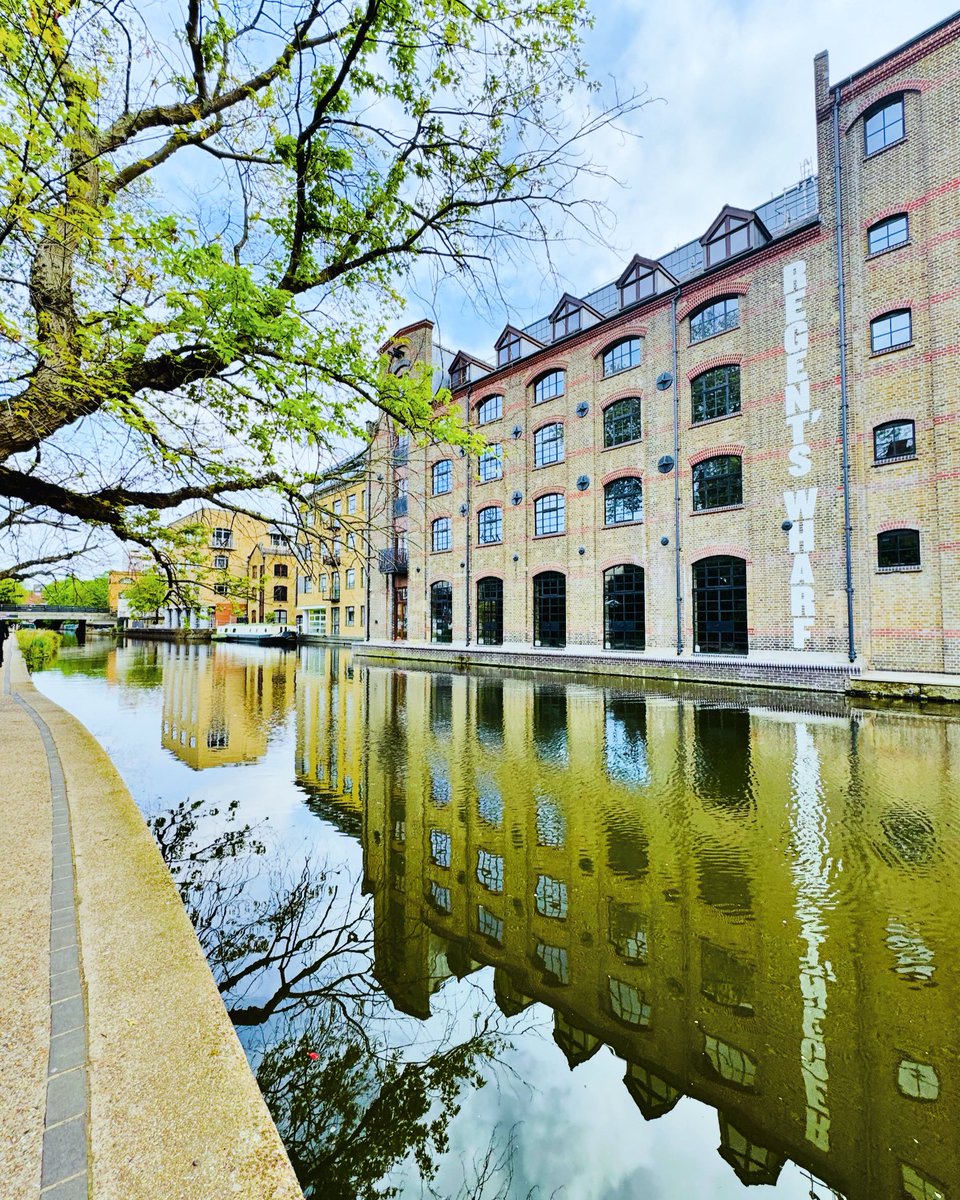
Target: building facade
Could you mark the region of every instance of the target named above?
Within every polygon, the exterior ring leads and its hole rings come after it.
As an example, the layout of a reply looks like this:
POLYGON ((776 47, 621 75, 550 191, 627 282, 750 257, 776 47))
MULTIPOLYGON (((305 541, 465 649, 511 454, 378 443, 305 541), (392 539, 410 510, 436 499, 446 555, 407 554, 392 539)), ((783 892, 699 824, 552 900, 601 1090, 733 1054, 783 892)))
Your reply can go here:
POLYGON ((830 672, 868 669, 960 672, 958 329, 960 325, 960 148, 957 141, 960 14, 842 81, 831 85, 826 53, 814 61, 818 173, 757 210, 724 207, 700 238, 657 260, 636 254, 616 280, 586 297, 563 295, 552 312, 524 330, 507 325, 495 343, 492 361, 437 350, 428 321, 399 331, 387 346, 392 371, 425 363, 488 447, 478 460, 451 447, 414 445, 381 420, 371 447, 371 537, 374 549, 367 639, 484 652, 489 648, 698 661, 727 659, 830 672))

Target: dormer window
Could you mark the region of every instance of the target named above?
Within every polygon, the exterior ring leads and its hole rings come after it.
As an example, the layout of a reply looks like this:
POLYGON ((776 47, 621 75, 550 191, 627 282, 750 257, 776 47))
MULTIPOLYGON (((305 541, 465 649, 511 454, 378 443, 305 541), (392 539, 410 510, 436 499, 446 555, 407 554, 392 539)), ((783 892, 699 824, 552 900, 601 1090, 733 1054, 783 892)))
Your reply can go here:
POLYGON ((450 375, 451 385, 452 388, 459 388, 469 382, 470 372, 470 364, 466 362, 460 361, 452 366, 450 375))
POLYGON ((517 334, 507 333, 498 346, 498 366, 503 366, 515 361, 521 357, 521 337, 517 334))
POLYGON ((621 308, 655 295, 657 288, 657 274, 655 270, 645 268, 638 264, 629 271, 619 286, 621 308))
POLYGON ((769 233, 760 221, 755 212, 737 209, 727 206, 700 240, 704 247, 706 268, 710 267, 765 243, 769 238, 769 233))
POLYGON ((561 338, 577 331, 581 328, 581 307, 568 300, 562 304, 555 312, 552 319, 553 331, 554 340, 561 338))

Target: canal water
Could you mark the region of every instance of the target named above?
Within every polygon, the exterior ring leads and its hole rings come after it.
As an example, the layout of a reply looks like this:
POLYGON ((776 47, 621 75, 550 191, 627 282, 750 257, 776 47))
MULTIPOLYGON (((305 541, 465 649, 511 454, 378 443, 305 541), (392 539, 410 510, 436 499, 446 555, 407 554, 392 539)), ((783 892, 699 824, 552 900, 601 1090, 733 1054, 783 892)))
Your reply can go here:
POLYGON ((65 650, 34 682, 86 724, 106 748, 156 832, 306 1193, 327 1200, 379 1197, 605 1200, 741 1196, 749 1184, 781 1197, 934 1199, 960 1195, 960 822, 960 720, 947 710, 892 710, 797 694, 628 685, 545 675, 397 670, 361 665, 347 649, 94 644, 65 650))

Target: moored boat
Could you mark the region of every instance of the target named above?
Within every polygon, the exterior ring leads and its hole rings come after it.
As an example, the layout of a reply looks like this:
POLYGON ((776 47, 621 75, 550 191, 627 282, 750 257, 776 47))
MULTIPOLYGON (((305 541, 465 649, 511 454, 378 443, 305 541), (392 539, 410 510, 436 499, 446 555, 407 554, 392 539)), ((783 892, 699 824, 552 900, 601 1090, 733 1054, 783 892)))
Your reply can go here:
POLYGON ((265 623, 238 623, 219 626, 213 631, 211 636, 213 641, 235 642, 255 645, 293 647, 297 645, 298 635, 296 629, 288 625, 263 622, 265 623))

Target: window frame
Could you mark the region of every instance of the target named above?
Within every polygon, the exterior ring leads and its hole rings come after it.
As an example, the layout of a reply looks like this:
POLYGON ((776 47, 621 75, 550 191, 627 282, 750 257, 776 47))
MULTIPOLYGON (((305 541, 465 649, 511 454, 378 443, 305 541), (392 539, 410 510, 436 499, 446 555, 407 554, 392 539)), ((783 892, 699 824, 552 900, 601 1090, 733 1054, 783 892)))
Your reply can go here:
MULTIPOLYGON (((622 525, 641 523, 644 519, 643 494, 643 482, 641 477, 637 475, 619 477, 604 484, 604 528, 610 528, 622 525), (615 494, 616 490, 623 491, 623 484, 636 484, 639 489, 639 515, 616 517, 617 507, 626 502, 626 498, 615 494), (614 519, 610 518, 612 504, 614 519)), ((635 513, 636 509, 630 509, 631 513, 635 513)))
POLYGON ((900 308, 881 314, 870 321, 870 348, 871 354, 884 354, 908 347, 913 344, 912 317, 912 308, 900 308), (893 341, 894 332, 898 332, 893 323, 895 319, 905 315, 907 319, 906 326, 906 339, 897 341, 893 341), (885 335, 891 338, 889 345, 878 345, 878 336, 885 336, 880 326, 885 322, 890 323, 885 335))
POLYGON ((431 471, 431 484, 433 496, 449 494, 452 490, 452 469, 453 463, 451 459, 442 459, 432 464, 431 471), (445 482, 447 486, 443 488, 437 485, 445 482))
POLYGON ((877 571, 883 573, 903 571, 913 571, 922 570, 922 551, 919 530, 907 527, 902 527, 896 529, 879 531, 877 535, 877 571), (895 557, 896 561, 884 561, 885 555, 888 559, 895 557), (906 539, 902 535, 909 535, 906 539))
MULTIPOLYGON (((874 465, 913 459, 917 457, 916 444, 916 428, 914 420, 903 418, 881 423, 873 427, 874 465), (883 455, 878 453, 878 435, 888 430, 909 427, 910 433, 909 441, 910 449, 895 453, 887 453, 883 455)), ((892 447, 896 445, 900 439, 894 439, 891 443, 892 447)))
POLYGON ((503 510, 501 505, 489 505, 480 509, 477 514, 478 545, 484 545, 501 544, 503 540, 503 510), (494 537, 484 536, 490 531, 484 527, 493 524, 498 535, 494 537), (496 514, 496 519, 492 521, 488 518, 485 522, 484 517, 489 514, 496 514))
POLYGON ((603 378, 609 378, 641 365, 642 361, 642 339, 639 335, 633 334, 619 339, 606 348, 602 353, 601 366, 603 378), (628 361, 622 361, 622 354, 618 353, 627 348, 628 361))
POLYGON ((742 395, 741 390, 741 368, 739 364, 731 363, 709 368, 701 372, 690 381, 691 391, 691 424, 697 425, 735 415, 741 412, 742 395), (722 384, 713 379, 721 372, 725 374, 722 384), (735 373, 736 387, 732 387, 732 373, 735 373), (698 412, 698 405, 702 406, 702 414, 698 412), (723 407, 721 411, 721 396, 723 407))
POLYGON ((566 533, 565 518, 565 494, 561 492, 549 492, 536 498, 534 502, 535 532, 534 537, 542 537, 559 536, 566 533), (545 528, 548 518, 555 518, 549 523, 555 523, 558 528, 550 529, 545 528), (544 502, 553 501, 557 502, 548 508, 544 502))
POLYGON ((438 644, 450 644, 452 640, 453 619, 452 621, 453 595, 452 584, 448 581, 439 580, 432 584, 430 590, 430 642, 438 644))
POLYGON ((865 111, 863 115, 863 134, 864 158, 870 157, 906 139, 905 102, 904 92, 899 94, 884 97, 865 111), (893 122, 882 121, 879 131, 883 139, 879 145, 871 146, 870 141, 871 136, 870 123, 883 116, 895 107, 899 109, 898 119, 893 122), (888 128, 894 128, 898 123, 900 131, 896 136, 888 136, 888 128))
POLYGON ((723 510, 743 506, 743 457, 738 454, 718 454, 702 459, 692 465, 692 504, 694 512, 706 512, 723 510), (730 470, 723 473, 703 476, 708 464, 724 461, 739 463, 737 473, 730 470), (728 499, 723 497, 721 487, 730 490, 731 495, 737 494, 733 484, 735 474, 739 480, 738 499, 728 499), (721 492, 718 502, 709 502, 715 492, 721 492))
POLYGON ((494 393, 481 400, 476 409, 478 424, 483 425, 491 423, 502 418, 503 414, 503 406, 504 398, 503 394, 498 394, 494 393), (492 415, 485 411, 495 402, 496 412, 492 415))
POLYGON ((620 307, 624 308, 650 298, 657 294, 657 271, 653 268, 644 268, 638 263, 618 288, 620 295, 620 307), (640 285, 649 280, 650 285, 649 290, 643 290, 640 285), (632 296, 627 295, 632 292, 632 296))
POLYGON ((541 426, 534 431, 534 470, 565 462, 565 436, 564 425, 562 421, 554 421, 541 426), (547 453, 554 456, 547 458, 547 453))
POLYGON ((431 553, 443 553, 452 551, 452 519, 448 516, 441 516, 431 521, 431 553), (444 539, 445 534, 446 545, 438 544, 444 539))
POLYGON ((750 250, 754 243, 753 234, 754 222, 752 217, 742 218, 727 214, 715 235, 705 244, 705 264, 708 268, 750 250), (737 248, 733 248, 733 238, 741 232, 745 232, 745 244, 737 248))
POLYGON ((555 368, 541 374, 533 383, 534 405, 544 403, 550 400, 564 396, 566 391, 566 371, 562 368, 555 368), (548 382, 552 383, 549 393, 545 392, 548 382))
POLYGON ((908 244, 910 239, 909 215, 906 211, 888 216, 874 223, 867 231, 867 253, 869 257, 879 255, 908 244), (872 240, 874 236, 902 222, 904 236, 893 242, 888 235, 884 245, 873 245, 872 240))
POLYGON ((552 335, 553 340, 557 340, 575 333, 580 332, 583 326, 582 319, 582 306, 567 301, 557 312, 555 317, 551 319, 552 335))
POLYGON ((519 359, 522 355, 522 340, 520 336, 516 334, 512 334, 504 340, 498 348, 498 366, 504 366, 519 359))
POLYGON ((620 397, 608 404, 603 411, 603 449, 609 449, 642 441, 642 397, 638 395, 620 397), (617 437, 614 432, 619 424, 637 430, 636 437, 617 437), (627 404, 635 407, 625 417, 622 411, 627 404))
POLYGON ((477 464, 478 482, 482 484, 502 479, 503 475, 503 452, 501 443, 494 443, 487 446, 479 455, 477 464))
POLYGON ((688 317, 691 346, 740 327, 740 295, 735 293, 714 299, 694 310, 688 317), (702 328, 696 328, 699 322, 702 328), (716 310, 722 310, 722 314, 716 310))

